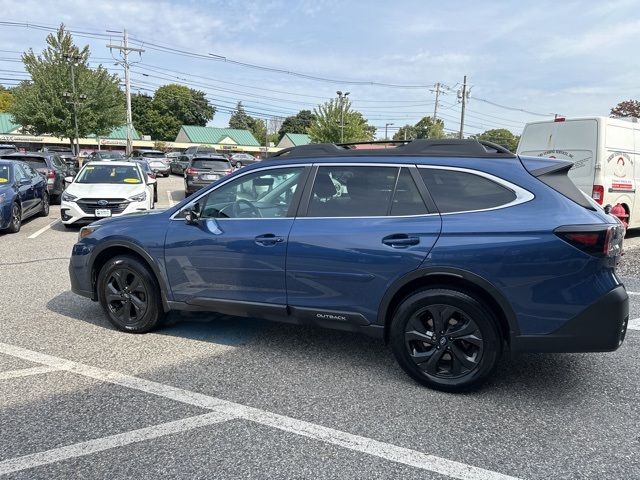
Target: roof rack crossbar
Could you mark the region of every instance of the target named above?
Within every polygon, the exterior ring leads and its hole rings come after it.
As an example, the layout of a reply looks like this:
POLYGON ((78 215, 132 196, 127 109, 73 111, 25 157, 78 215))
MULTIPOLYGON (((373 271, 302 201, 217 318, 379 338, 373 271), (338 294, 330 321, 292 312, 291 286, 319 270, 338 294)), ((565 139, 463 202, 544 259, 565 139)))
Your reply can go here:
POLYGON ((490 142, 473 139, 418 139, 411 141, 378 141, 334 144, 328 143, 310 144, 287 148, 273 154, 269 158, 304 157, 311 157, 367 155, 382 156, 388 155, 439 156, 469 156, 492 157, 516 157, 513 153, 501 146, 490 142), (358 145, 374 145, 378 144, 399 145, 389 149, 380 148, 374 149, 354 149, 358 145))

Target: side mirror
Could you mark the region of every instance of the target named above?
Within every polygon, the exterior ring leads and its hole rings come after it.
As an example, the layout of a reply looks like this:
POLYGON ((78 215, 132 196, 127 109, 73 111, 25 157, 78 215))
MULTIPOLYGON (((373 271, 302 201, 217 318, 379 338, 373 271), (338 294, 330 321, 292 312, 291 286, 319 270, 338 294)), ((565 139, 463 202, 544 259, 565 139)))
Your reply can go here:
POLYGON ((198 211, 194 208, 190 208, 185 210, 185 216, 184 214, 185 222, 190 225, 194 225, 198 223, 200 216, 199 211, 198 211))
POLYGON ((21 178, 18 184, 22 186, 31 184, 31 179, 29 178, 21 178))
POLYGON ((64 178, 64 181, 69 184, 72 183, 75 177, 71 176, 68 176, 64 178))

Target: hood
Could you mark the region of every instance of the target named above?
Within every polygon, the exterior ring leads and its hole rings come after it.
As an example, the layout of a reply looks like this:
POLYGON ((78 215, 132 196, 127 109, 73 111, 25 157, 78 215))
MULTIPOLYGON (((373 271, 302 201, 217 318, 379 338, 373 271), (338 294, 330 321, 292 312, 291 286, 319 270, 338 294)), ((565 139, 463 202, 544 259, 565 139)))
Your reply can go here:
POLYGON ((74 182, 66 188, 66 192, 79 198, 110 199, 128 198, 132 196, 143 192, 146 188, 145 183, 135 184, 86 184, 74 182))

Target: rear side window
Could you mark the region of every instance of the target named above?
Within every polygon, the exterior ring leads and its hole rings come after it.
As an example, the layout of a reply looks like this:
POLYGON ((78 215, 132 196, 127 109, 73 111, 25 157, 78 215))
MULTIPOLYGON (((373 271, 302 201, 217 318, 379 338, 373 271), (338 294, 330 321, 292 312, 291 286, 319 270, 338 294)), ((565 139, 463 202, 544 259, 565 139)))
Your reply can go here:
POLYGON ((307 217, 352 217, 387 216, 392 195, 398 174, 398 168, 392 167, 346 166, 329 166, 318 168, 312 191, 307 217))
POLYGON ((36 169, 41 168, 48 168, 48 166, 45 159, 41 157, 10 157, 14 160, 22 161, 26 163, 32 167, 36 169))
POLYGON ((402 168, 396 184, 393 201, 390 213, 391 216, 422 215, 428 213, 421 195, 408 169, 402 168))
POLYGON ((440 213, 449 213, 481 210, 498 207, 509 203, 516 199, 516 194, 511 190, 487 178, 471 173, 452 170, 428 168, 421 168, 420 173, 440 213))

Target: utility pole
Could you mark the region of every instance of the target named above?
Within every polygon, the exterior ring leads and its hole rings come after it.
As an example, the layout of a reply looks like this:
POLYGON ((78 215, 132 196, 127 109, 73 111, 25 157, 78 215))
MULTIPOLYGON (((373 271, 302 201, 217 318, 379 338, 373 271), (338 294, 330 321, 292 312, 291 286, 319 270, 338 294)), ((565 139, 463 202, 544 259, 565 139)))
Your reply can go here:
POLYGON ((388 133, 387 135, 388 126, 391 126, 395 124, 393 123, 386 123, 385 126, 385 140, 388 140, 388 133))
POLYGON ((269 129, 268 126, 268 120, 269 119, 265 118, 265 151, 264 158, 266 159, 268 155, 268 147, 269 149, 268 142, 269 129))
POLYGON ((435 101, 433 117, 434 122, 434 124, 437 119, 437 113, 439 102, 439 97, 441 85, 440 82, 437 82, 434 87, 435 87, 435 101))
POLYGON ((80 152, 79 147, 79 135, 77 113, 77 108, 79 101, 86 99, 86 95, 82 95, 78 98, 75 85, 75 80, 74 67, 82 58, 79 54, 64 54, 63 57, 65 60, 70 61, 71 80, 72 92, 65 92, 63 95, 67 102, 73 105, 73 116, 75 137, 73 142, 74 146, 73 150, 75 155, 78 156, 80 152))
POLYGON ((344 141, 344 102, 346 98, 350 93, 351 92, 345 92, 344 95, 342 91, 337 91, 339 102, 341 113, 340 111, 341 117, 340 117, 341 139, 341 143, 345 142, 344 141))
POLYGON ((458 96, 461 101, 461 116, 459 134, 459 139, 463 139, 464 131, 464 120, 466 104, 466 101, 468 97, 467 84, 467 77, 465 74, 462 89, 458 91, 458 96))
POLYGON ((137 52, 140 54, 145 50, 140 48, 129 47, 128 42, 128 33, 125 28, 123 31, 123 45, 118 45, 108 44, 107 47, 111 49, 116 49, 120 51, 122 60, 121 61, 115 60, 124 67, 125 83, 126 106, 127 114, 127 123, 126 128, 127 138, 126 153, 129 154, 132 150, 132 121, 131 100, 130 77, 129 73, 130 63, 128 57, 130 52, 137 52))

